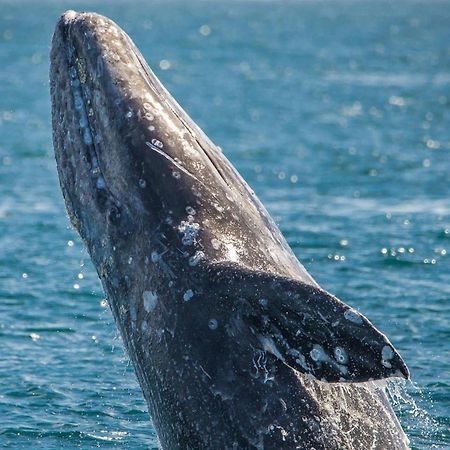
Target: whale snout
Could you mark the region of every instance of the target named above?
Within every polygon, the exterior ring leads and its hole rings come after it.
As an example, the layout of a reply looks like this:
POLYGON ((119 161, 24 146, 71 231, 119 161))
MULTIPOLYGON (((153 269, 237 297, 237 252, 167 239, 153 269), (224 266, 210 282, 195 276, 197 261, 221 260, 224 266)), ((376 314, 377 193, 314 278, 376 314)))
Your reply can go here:
POLYGON ((139 216, 146 212, 152 217, 158 218, 162 207, 181 217, 185 214, 185 206, 197 203, 202 191, 216 191, 218 185, 229 189, 232 183, 240 185, 243 181, 234 171, 229 169, 228 163, 217 148, 202 132, 163 87, 129 37, 113 21, 94 13, 67 11, 60 18, 56 27, 52 44, 50 78, 55 151, 63 189, 72 193, 71 203, 90 204, 98 211, 106 198, 127 206, 139 216))

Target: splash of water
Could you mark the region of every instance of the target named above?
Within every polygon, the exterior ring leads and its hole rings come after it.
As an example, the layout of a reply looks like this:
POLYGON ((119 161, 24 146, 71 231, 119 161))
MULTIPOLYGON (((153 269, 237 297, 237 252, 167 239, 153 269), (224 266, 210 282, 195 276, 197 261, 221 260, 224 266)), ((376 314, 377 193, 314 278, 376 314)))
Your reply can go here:
POLYGON ((433 408, 433 402, 429 395, 421 386, 416 383, 409 381, 395 379, 384 382, 384 389, 392 405, 395 412, 400 419, 404 429, 409 436, 414 437, 416 442, 428 443, 430 449, 438 449, 442 448, 445 431, 440 423, 421 405, 426 403, 429 410, 433 408), (435 443, 430 445, 430 441, 435 443))

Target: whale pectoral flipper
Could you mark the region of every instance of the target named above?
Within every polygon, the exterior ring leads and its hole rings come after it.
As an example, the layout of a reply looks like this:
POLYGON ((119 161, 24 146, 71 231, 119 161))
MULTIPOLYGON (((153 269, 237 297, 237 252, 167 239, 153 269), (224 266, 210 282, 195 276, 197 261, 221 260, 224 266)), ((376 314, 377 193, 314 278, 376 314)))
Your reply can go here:
POLYGON ((323 381, 334 382, 361 382, 392 377, 410 378, 408 369, 398 353, 386 337, 371 324, 368 319, 327 292, 317 287, 292 279, 224 264, 215 266, 210 272, 214 273, 212 279, 217 289, 222 289, 224 297, 239 297, 247 306, 243 318, 249 326, 264 350, 273 354, 293 369, 312 376, 323 381))

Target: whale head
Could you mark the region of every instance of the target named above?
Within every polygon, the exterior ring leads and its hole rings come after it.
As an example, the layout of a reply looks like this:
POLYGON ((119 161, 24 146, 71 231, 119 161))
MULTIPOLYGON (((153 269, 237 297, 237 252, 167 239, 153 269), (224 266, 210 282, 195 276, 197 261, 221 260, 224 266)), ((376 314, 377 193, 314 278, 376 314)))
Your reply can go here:
POLYGON ((182 110, 159 82, 129 37, 114 22, 97 14, 68 11, 59 19, 52 41, 50 77, 54 145, 61 185, 71 220, 83 238, 92 254, 100 254, 102 245, 119 237, 123 241, 139 228, 153 229, 165 221, 181 223, 194 215, 197 205, 204 203, 201 191, 211 191, 224 182, 223 176, 215 166, 215 159, 220 152, 182 110))

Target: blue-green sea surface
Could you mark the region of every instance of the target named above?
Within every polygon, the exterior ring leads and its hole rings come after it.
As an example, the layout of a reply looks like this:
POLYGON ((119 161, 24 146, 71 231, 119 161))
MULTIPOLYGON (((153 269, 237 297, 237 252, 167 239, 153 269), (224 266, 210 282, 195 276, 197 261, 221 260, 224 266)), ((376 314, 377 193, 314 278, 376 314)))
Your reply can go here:
POLYGON ((58 181, 52 147, 48 85, 49 47, 54 24, 64 9, 93 10, 112 17, 131 35, 163 83, 236 166, 274 216, 296 254, 321 285, 367 315, 390 338, 411 369, 413 383, 395 384, 390 388, 397 413, 414 449, 450 449, 450 93, 450 3, 446 1, 269 1, 48 1, 4 0, 0 2, 0 447, 14 449, 157 449, 157 441, 138 384, 123 350, 93 267, 76 233, 69 226, 58 181))

